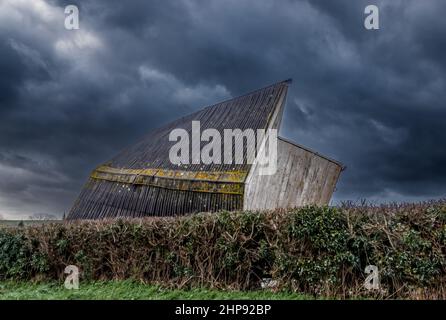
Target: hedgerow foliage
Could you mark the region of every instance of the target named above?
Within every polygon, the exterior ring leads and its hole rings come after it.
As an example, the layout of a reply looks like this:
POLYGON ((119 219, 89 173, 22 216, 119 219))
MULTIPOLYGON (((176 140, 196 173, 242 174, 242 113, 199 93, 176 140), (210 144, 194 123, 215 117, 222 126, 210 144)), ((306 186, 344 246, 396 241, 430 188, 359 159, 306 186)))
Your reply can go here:
POLYGON ((178 287, 203 287, 233 289, 258 289, 263 278, 273 278, 276 289, 284 289, 319 295, 345 297, 352 296, 446 298, 446 202, 434 202, 421 204, 380 206, 344 206, 340 208, 320 207, 308 207, 286 211, 203 214, 173 218, 124 219, 53 224, 11 229, 0 229, 0 279, 65 279, 64 268, 68 265, 77 265, 81 271, 81 280, 132 279, 178 287), (381 290, 367 291, 363 286, 366 275, 363 271, 367 265, 375 265, 379 268, 381 290))

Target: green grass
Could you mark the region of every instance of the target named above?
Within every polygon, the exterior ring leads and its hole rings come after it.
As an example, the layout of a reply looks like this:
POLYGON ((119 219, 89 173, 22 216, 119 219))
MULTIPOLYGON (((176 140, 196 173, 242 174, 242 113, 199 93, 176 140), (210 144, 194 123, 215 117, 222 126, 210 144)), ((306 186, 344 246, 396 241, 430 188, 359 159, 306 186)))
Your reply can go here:
POLYGON ((48 283, 18 282, 6 281, 8 282, 0 282, 0 300, 57 300, 74 299, 89 300, 102 299, 107 300, 111 299, 124 300, 153 300, 194 299, 198 300, 209 299, 264 299, 295 300, 314 299, 313 297, 296 293, 280 292, 274 293, 270 291, 227 291, 200 289, 183 290, 162 288, 158 286, 150 285, 146 285, 138 282, 126 280, 127 281, 115 281, 80 283, 79 290, 69 290, 65 288, 63 284, 55 282, 48 283))

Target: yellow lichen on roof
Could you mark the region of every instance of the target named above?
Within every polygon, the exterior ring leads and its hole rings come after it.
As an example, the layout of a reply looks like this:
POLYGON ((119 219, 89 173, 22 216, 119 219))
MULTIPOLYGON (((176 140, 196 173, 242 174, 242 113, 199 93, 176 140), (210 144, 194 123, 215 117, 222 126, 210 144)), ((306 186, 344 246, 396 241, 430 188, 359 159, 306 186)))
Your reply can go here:
POLYGON ((136 185, 144 185, 153 186, 175 190, 190 191, 212 193, 234 194, 243 195, 244 187, 244 183, 247 173, 243 171, 223 172, 198 172, 174 170, 156 169, 133 169, 115 168, 107 166, 101 166, 92 172, 91 178, 96 179, 122 183, 136 185))

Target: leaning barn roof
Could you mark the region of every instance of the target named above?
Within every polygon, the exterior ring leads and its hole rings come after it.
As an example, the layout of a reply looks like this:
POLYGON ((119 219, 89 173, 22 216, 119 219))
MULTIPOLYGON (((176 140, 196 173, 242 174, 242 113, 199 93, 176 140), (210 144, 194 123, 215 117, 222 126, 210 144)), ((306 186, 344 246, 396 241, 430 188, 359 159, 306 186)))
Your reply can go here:
MULTIPOLYGON (((179 167, 171 163, 168 157, 170 147, 175 143, 169 141, 168 137, 170 132, 176 128, 183 128, 191 134, 191 122, 195 120, 200 121, 201 131, 210 128, 217 129, 223 135, 223 129, 239 129, 244 130, 249 128, 254 130, 259 129, 266 128, 279 102, 286 94, 289 80, 267 87, 236 98, 231 99, 208 107, 172 122, 150 133, 141 141, 125 150, 109 161, 108 165, 115 168, 120 168, 139 169, 143 168, 162 169, 170 169, 175 170, 179 167)), ((221 164, 219 165, 211 164, 209 165, 197 164, 187 166, 187 171, 222 171, 233 170, 234 165, 221 164)), ((249 169, 247 165, 237 165, 236 170, 245 170, 249 169)))
POLYGON ((210 106, 153 131, 136 144, 123 151, 109 161, 95 169, 80 194, 67 218, 70 219, 90 219, 123 216, 138 217, 150 215, 162 216, 182 214, 201 211, 236 210, 243 208, 244 183, 252 165, 245 162, 241 164, 195 164, 176 166, 169 159, 169 151, 174 142, 169 142, 169 134, 173 129, 182 128, 191 133, 191 122, 195 120, 200 121, 202 131, 208 128, 217 129, 223 135, 223 129, 264 129, 279 126, 289 81, 286 80, 245 95, 210 106))

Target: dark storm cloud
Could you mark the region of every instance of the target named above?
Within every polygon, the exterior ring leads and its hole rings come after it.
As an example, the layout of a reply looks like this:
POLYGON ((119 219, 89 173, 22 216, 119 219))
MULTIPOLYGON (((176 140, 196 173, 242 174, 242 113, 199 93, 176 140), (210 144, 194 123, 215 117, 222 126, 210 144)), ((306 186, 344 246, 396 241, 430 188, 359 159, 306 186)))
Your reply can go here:
POLYGON ((364 9, 368 1, 164 1, 3 1, 0 6, 0 215, 28 215, 33 212, 59 213, 68 210, 90 170, 151 129, 206 105, 291 76, 294 81, 289 93, 282 134, 341 161, 347 166, 335 195, 335 200, 366 198, 382 201, 427 198, 444 196, 446 173, 444 166, 446 154, 442 145, 445 141, 444 118, 446 26, 441 14, 446 8, 444 1, 374 1, 380 8, 381 30, 369 32, 363 28, 364 9), (81 30, 68 31, 63 28, 63 6, 74 3, 80 7, 81 30))

